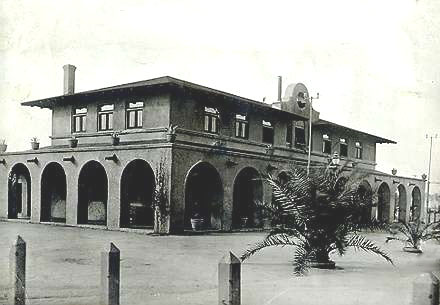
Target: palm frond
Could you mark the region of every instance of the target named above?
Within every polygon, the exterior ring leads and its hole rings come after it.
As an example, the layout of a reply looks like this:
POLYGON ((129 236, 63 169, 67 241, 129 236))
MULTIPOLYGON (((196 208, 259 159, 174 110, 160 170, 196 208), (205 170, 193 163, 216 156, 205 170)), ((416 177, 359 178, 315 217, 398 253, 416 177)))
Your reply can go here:
POLYGON ((310 266, 310 263, 313 258, 313 252, 309 250, 311 249, 303 244, 301 244, 296 248, 293 260, 294 270, 294 274, 297 276, 305 275, 310 266))
POLYGON ((269 235, 262 241, 257 243, 248 249, 240 256, 241 260, 245 260, 257 252, 265 248, 269 247, 280 246, 278 247, 291 246, 296 246, 299 244, 292 239, 289 235, 285 234, 276 234, 274 235, 269 235))
POLYGON ((376 254, 382 257, 387 261, 394 265, 392 260, 390 256, 376 245, 372 241, 361 235, 353 234, 347 242, 346 245, 348 247, 352 247, 356 249, 354 250, 361 250, 372 253, 376 254))

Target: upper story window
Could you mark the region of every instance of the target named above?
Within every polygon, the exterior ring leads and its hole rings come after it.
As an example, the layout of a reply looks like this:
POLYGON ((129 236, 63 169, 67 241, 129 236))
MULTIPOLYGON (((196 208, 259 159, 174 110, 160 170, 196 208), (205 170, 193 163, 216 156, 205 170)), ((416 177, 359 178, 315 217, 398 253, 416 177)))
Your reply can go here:
POLYGON ((217 109, 209 107, 205 107, 204 124, 204 130, 207 132, 214 133, 218 133, 219 117, 219 113, 217 109))
POLYGON ((142 127, 143 119, 143 112, 144 102, 130 102, 127 104, 126 115, 127 128, 140 128, 142 127))
POLYGON ((327 154, 331 154, 331 140, 328 134, 323 134, 323 144, 322 149, 323 153, 327 154))
POLYGON ((249 135, 249 123, 246 115, 235 114, 235 136, 239 138, 247 139, 249 135))
POLYGON ((295 121, 295 146, 300 147, 304 146, 306 144, 305 129, 305 122, 303 121, 295 121))
POLYGON ((344 138, 340 138, 339 145, 339 155, 342 157, 348 157, 348 147, 347 140, 344 138))
POLYGON ((355 142, 355 157, 358 159, 362 159, 362 143, 360 142, 355 142))
POLYGON ((73 119, 72 117, 73 124, 72 128, 73 132, 85 132, 86 130, 86 126, 87 108, 85 107, 81 108, 75 108, 73 111, 73 119))
POLYGON ((114 105, 112 104, 107 104, 99 106, 98 111, 98 131, 102 131, 111 130, 113 129, 113 117, 114 105))
POLYGON ((269 121, 262 120, 263 130, 263 137, 262 141, 265 143, 272 144, 274 143, 274 129, 272 123, 269 121))

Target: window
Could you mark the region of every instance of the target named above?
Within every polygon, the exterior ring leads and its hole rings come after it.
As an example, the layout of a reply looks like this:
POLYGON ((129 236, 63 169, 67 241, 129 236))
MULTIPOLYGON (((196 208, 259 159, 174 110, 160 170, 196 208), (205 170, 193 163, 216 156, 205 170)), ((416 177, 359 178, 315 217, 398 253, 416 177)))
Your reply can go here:
POLYGON ((345 138, 340 138, 339 147, 340 145, 339 154, 342 157, 348 157, 348 147, 347 142, 345 138))
POLYGON ((235 136, 239 138, 247 139, 249 134, 249 132, 247 116, 245 115, 236 114, 235 117, 235 136))
POLYGON ((286 143, 290 148, 290 146, 292 143, 293 134, 292 131, 293 129, 292 122, 288 122, 287 126, 286 135, 286 143))
POLYGON ((86 124, 87 108, 83 107, 85 108, 75 108, 73 112, 73 120, 72 118, 73 125, 73 129, 72 127, 73 132, 85 132, 86 130, 86 124))
POLYGON ((299 147, 303 147, 306 143, 305 136, 305 122, 303 121, 295 121, 295 146, 299 147))
POLYGON ((113 115, 114 105, 112 104, 108 104, 104 105, 101 105, 98 110, 98 130, 101 131, 112 130, 113 128, 113 115))
POLYGON ((355 157, 358 159, 362 159, 362 143, 360 142, 356 142, 355 145, 355 157))
POLYGON ((219 115, 219 111, 215 108, 205 107, 204 126, 204 130, 207 132, 214 133, 218 133, 219 115))
POLYGON ((327 154, 331 154, 331 140, 328 134, 323 134, 323 144, 322 149, 323 153, 327 154))
POLYGON ((264 143, 273 144, 274 140, 274 130, 271 122, 263 120, 262 125, 263 123, 263 139, 262 139, 264 143))
POLYGON ((127 104, 126 116, 127 128, 140 128, 142 127, 143 117, 143 111, 144 103, 142 102, 131 102, 127 104))

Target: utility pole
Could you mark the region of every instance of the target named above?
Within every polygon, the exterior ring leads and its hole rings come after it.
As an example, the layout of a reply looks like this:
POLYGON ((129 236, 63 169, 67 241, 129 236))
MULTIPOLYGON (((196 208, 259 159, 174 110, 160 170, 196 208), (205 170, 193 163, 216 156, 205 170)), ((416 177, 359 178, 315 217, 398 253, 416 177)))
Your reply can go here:
POLYGON ((429 158, 428 173, 427 182, 426 201, 426 208, 428 213, 429 206, 429 202, 430 186, 430 176, 431 170, 432 152, 432 148, 433 138, 437 138, 437 134, 434 135, 436 136, 429 136, 426 133, 426 137, 428 140, 428 136, 430 138, 430 145, 429 158))
POLYGON ((310 170, 311 157, 312 141, 312 124, 313 106, 313 99, 319 99, 319 93, 316 94, 318 95, 314 98, 315 97, 310 97, 309 99, 310 103, 309 115, 309 124, 308 151, 307 174, 307 176, 309 176, 310 170))

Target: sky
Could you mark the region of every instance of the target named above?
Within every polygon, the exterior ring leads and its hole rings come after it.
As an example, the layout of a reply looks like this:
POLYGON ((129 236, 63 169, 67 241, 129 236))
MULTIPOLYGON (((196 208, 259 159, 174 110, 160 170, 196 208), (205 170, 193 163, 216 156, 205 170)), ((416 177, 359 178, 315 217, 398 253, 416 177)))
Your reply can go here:
MULTIPOLYGON (((51 132, 51 114, 49 110, 19 106, 21 102, 62 94, 63 65, 68 63, 76 66, 76 92, 167 75, 260 101, 273 102, 277 95, 277 76, 282 75, 284 88, 291 83, 304 82, 312 96, 320 92, 320 98, 313 105, 321 114, 321 118, 396 141, 399 144, 379 144, 377 154, 377 169, 390 173, 396 167, 398 175, 417 176, 428 172, 429 140, 424 136, 438 134, 438 139, 433 139, 431 181, 440 183, 440 26, 440 2, 436 0, 384 0, 232 1, 188 1, 178 0, 134 1, 2 0, 0 4, 0 138, 6 138, 9 151, 28 149, 30 138, 37 135, 43 145, 48 145, 51 132)), ((431 190, 440 192, 440 184, 431 184, 431 190)))

